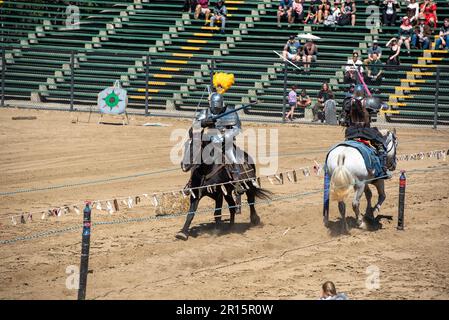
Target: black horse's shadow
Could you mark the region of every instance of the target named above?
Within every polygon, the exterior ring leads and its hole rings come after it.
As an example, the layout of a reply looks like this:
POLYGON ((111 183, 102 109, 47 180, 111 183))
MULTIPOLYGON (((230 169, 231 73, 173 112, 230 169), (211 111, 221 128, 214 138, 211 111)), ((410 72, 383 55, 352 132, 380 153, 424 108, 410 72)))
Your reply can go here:
MULTIPOLYGON (((364 230, 372 232, 379 230, 383 228, 382 219, 386 219, 390 221, 394 218, 390 215, 377 215, 374 219, 370 218, 366 215, 363 217, 366 227, 364 230)), ((337 221, 329 221, 327 226, 329 231, 329 234, 334 237, 346 234, 342 231, 341 216, 337 221)), ((346 222, 348 225, 349 230, 354 229, 352 228, 360 229, 357 224, 357 220, 353 217, 346 217, 346 222)))
POLYGON ((259 225, 255 226, 249 222, 247 223, 244 222, 238 223, 237 222, 232 225, 229 223, 229 219, 224 219, 218 225, 214 222, 204 223, 191 227, 189 232, 191 237, 195 238, 201 235, 207 234, 214 236, 221 236, 229 234, 242 234, 252 228, 262 225, 262 221, 259 225))

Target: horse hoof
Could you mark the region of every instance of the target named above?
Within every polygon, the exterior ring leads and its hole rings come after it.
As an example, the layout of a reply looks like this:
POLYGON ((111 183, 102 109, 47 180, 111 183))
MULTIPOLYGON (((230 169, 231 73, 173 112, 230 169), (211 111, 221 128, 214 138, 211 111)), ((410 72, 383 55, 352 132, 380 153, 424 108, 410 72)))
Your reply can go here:
POLYGON ((177 233, 175 237, 178 239, 185 241, 188 240, 188 236, 189 238, 188 234, 187 234, 182 231, 181 231, 177 233))
POLYGON ((252 225, 258 225, 260 222, 260 217, 258 216, 254 216, 256 217, 251 217, 251 221, 252 225))

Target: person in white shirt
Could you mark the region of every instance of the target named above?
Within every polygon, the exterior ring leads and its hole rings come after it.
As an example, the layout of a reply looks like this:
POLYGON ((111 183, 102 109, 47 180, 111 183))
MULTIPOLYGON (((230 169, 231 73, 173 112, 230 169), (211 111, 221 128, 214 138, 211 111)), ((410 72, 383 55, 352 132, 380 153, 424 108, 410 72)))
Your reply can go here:
POLYGON ((352 58, 348 59, 345 69, 344 82, 347 83, 358 83, 359 79, 358 80, 357 69, 362 75, 364 71, 362 66, 363 64, 361 60, 360 61, 358 52, 354 52, 352 56, 352 58))
POLYGON ((406 10, 407 15, 409 18, 412 25, 414 25, 418 22, 419 14, 419 3, 415 0, 408 0, 409 3, 408 4, 406 10))

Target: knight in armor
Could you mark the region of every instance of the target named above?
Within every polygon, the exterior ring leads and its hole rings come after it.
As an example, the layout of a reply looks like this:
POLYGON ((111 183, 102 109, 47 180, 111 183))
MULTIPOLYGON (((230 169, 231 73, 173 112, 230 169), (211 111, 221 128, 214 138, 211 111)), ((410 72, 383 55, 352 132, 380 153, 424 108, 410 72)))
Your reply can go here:
POLYGON ((350 103, 350 115, 347 128, 345 132, 345 140, 364 139, 370 141, 371 145, 375 147, 383 168, 384 175, 391 175, 387 167, 387 149, 385 137, 380 132, 377 127, 371 127, 371 114, 377 114, 382 106, 382 102, 377 97, 365 97, 365 91, 363 85, 357 85, 354 89, 353 96, 350 103))
MULTIPOLYGON (((225 159, 225 163, 228 167, 233 180, 240 180, 240 164, 243 163, 243 159, 238 159, 236 149, 234 143, 236 137, 241 131, 241 122, 237 112, 228 112, 234 109, 234 106, 226 106, 224 100, 223 94, 234 84, 234 74, 216 73, 213 78, 213 82, 216 92, 211 93, 209 97, 209 108, 201 110, 195 115, 194 126, 204 128, 215 129, 209 131, 212 133, 208 135, 207 139, 219 149, 224 150, 225 159), (224 114, 227 114, 217 119, 213 119, 217 116, 224 114)), ((243 194, 244 190, 240 184, 236 182, 236 191, 243 194)))

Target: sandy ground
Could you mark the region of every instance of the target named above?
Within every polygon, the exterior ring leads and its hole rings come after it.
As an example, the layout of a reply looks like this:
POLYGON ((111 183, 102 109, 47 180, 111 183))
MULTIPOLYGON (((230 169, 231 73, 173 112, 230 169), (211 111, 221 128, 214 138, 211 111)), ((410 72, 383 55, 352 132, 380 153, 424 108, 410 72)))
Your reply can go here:
MULTIPOLYGON (((331 280, 352 299, 449 299, 449 193, 448 187, 449 165, 443 160, 429 159, 422 161, 399 162, 398 169, 409 170, 406 200, 405 231, 397 231, 398 175, 386 183, 387 197, 381 214, 394 216, 392 221, 382 220, 382 228, 374 231, 352 228, 349 236, 338 233, 339 214, 335 203, 331 204, 331 227, 327 230, 322 224, 322 194, 318 193, 256 206, 262 222, 257 228, 249 226, 249 210, 245 207, 231 230, 226 223, 219 231, 214 228, 212 213, 196 215, 192 225, 192 235, 187 243, 173 238, 184 222, 184 217, 95 226, 92 230, 87 299, 318 299, 322 282, 331 280), (379 270, 380 288, 370 288, 365 284, 372 276, 369 270, 379 270)), ((169 161, 169 152, 173 145, 169 138, 174 128, 189 128, 190 122, 185 120, 132 117, 130 126, 97 125, 97 114, 86 124, 87 114, 80 115, 81 122, 73 125, 70 113, 3 109, 0 113, 0 152, 1 192, 83 182, 179 167, 169 161), (162 122, 169 127, 141 127, 144 122, 162 122), (36 116, 37 120, 12 120, 13 116, 36 116)), ((77 231, 0 245, 0 299, 76 299, 77 291, 66 288, 68 266, 80 264, 81 231, 77 231)), ((80 224, 83 217, 74 213, 42 220, 34 215, 34 222, 13 226, 9 217, 13 214, 91 199, 103 199, 183 188, 188 178, 187 174, 175 170, 126 180, 2 196, 0 203, 0 239, 4 240, 80 224)), ((279 132, 279 170, 313 165, 313 159, 322 162, 329 147, 342 139, 342 128, 325 126, 253 124, 244 123, 245 128, 277 128, 279 132)), ((449 148, 449 131, 414 128, 398 128, 399 146, 398 154, 449 148)), ((263 185, 278 196, 317 190, 322 186, 322 177, 301 177, 297 184, 263 185)), ((98 211, 93 211, 93 221, 98 222, 135 217, 151 217, 155 215, 152 205, 142 205, 109 215, 98 211)), ((199 208, 206 208, 211 204, 204 200, 199 208)), ((348 220, 353 220, 354 214, 350 211, 348 220)))

